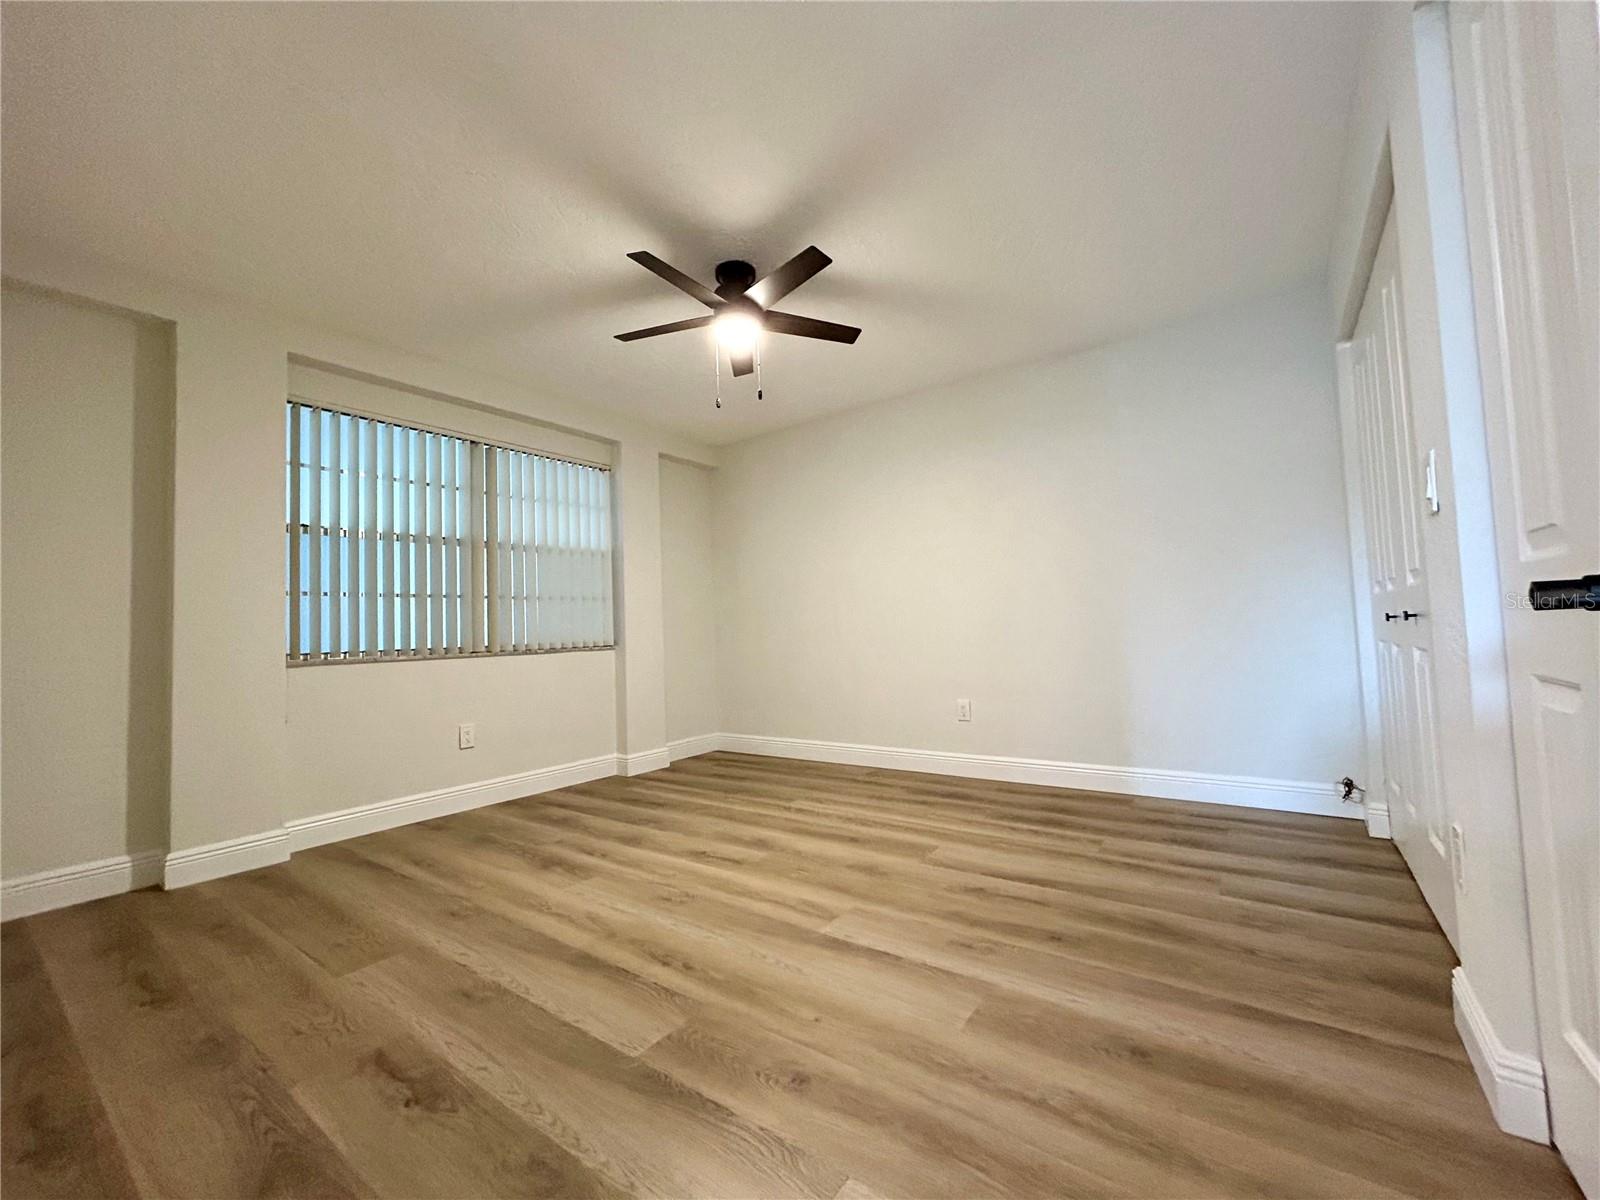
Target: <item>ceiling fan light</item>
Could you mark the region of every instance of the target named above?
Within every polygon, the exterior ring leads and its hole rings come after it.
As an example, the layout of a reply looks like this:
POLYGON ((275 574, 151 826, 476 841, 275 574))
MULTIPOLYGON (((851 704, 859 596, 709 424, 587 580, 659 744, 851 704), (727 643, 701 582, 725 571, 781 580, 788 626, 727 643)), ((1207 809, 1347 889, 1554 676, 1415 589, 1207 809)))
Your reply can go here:
POLYGON ((721 314, 713 323, 713 330, 719 345, 732 356, 752 352, 763 325, 754 315, 743 312, 721 314))

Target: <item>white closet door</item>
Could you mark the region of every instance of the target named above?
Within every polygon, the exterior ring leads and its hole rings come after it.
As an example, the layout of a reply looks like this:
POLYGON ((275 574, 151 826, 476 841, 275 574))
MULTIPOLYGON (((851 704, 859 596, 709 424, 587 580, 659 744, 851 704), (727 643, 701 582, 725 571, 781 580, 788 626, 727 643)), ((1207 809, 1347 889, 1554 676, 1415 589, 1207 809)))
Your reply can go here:
POLYGON ((1600 1200, 1600 700, 1600 612, 1581 608, 1537 609, 1528 601, 1530 584, 1600 575, 1600 136, 1594 108, 1600 89, 1600 9, 1592 4, 1451 6, 1451 29, 1500 571, 1507 602, 1505 632, 1540 1033, 1553 1140, 1589 1198, 1600 1200))
POLYGON ((1427 464, 1420 460, 1415 442, 1395 216, 1391 208, 1351 344, 1350 359, 1362 464, 1364 521, 1366 527, 1384 778, 1377 782, 1387 803, 1393 836, 1433 912, 1453 944, 1456 939, 1455 899, 1449 841, 1451 820, 1440 777, 1434 677, 1433 628, 1421 529, 1425 505, 1427 464))

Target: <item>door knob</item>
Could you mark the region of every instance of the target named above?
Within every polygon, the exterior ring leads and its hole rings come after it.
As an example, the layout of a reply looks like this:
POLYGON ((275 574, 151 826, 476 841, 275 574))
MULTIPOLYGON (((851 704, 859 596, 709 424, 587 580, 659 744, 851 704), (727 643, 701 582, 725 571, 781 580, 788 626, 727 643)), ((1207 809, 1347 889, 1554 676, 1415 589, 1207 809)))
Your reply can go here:
POLYGON ((1538 580, 1531 582, 1529 590, 1529 600, 1535 610, 1581 609, 1600 612, 1600 574, 1589 574, 1578 579, 1538 580))

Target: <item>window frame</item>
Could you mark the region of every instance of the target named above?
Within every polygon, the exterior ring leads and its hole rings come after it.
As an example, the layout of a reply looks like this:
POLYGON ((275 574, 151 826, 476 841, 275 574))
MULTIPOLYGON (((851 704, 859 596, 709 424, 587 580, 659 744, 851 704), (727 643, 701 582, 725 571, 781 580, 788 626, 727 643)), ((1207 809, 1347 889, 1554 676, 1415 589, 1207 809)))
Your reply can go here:
MULTIPOLYGON (((553 654, 607 652, 616 650, 616 515, 613 465, 523 445, 499 437, 488 438, 438 424, 391 416, 345 404, 330 403, 290 392, 285 399, 284 479, 285 483, 284 602, 285 665, 290 668, 432 661, 451 661, 553 654), (290 643, 294 626, 290 611, 295 599, 291 558, 320 529, 321 536, 365 546, 368 531, 363 527, 313 525, 302 518, 297 530, 289 488, 298 484, 300 471, 311 467, 309 461, 294 462, 291 427, 296 408, 378 424, 396 430, 465 442, 469 460, 474 447, 602 472, 607 479, 602 519, 607 572, 603 575, 608 619, 603 641, 591 645, 506 647, 485 649, 433 650, 423 646, 402 650, 321 652, 315 655, 297 653, 290 643)), ((439 535, 441 546, 451 548, 464 560, 473 544, 484 546, 485 562, 490 554, 487 539, 488 492, 482 504, 473 505, 470 484, 456 477, 450 489, 463 494, 469 523, 475 527, 439 535)), ((458 599, 464 618, 474 604, 490 609, 488 575, 476 596, 470 564, 460 561, 456 574, 458 599)), ((389 544, 391 570, 401 546, 426 549, 433 545, 433 535, 423 530, 377 530, 379 545, 389 544)), ((538 599, 531 582, 540 546, 531 530, 522 531, 529 567, 530 605, 538 599)), ((393 489, 404 483, 391 459, 389 466, 379 479, 393 489)), ((342 464, 318 466, 338 478, 347 474, 342 464)), ((434 593, 429 590, 405 595, 428 605, 434 593)), ((379 590, 380 602, 397 603, 400 593, 379 590)), ((322 595, 312 611, 320 617, 322 603, 332 603, 332 596, 322 595)), ((501 540, 508 554, 515 553, 508 530, 501 540)), ((300 578, 299 599, 310 598, 305 578, 300 578)), ((485 638, 492 641, 494 633, 485 617, 485 638)))

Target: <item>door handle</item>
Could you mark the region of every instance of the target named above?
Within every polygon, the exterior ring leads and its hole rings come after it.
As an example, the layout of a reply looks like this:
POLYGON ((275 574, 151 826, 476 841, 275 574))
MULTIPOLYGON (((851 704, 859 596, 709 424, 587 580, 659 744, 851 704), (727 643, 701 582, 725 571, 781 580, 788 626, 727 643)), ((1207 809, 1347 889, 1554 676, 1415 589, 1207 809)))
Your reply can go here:
POLYGON ((1535 611, 1580 609, 1600 612, 1600 574, 1589 574, 1577 579, 1537 580, 1531 583, 1529 589, 1529 601, 1535 611))
POLYGON ((1404 621, 1408 621, 1418 619, 1422 614, 1408 610, 1403 610, 1400 614, 1387 612, 1385 614, 1385 621, 1387 622, 1399 619, 1404 621))

